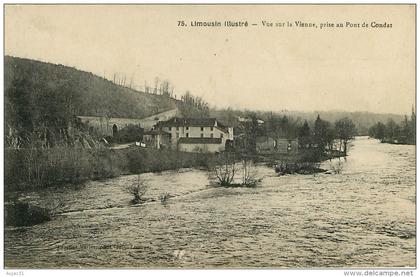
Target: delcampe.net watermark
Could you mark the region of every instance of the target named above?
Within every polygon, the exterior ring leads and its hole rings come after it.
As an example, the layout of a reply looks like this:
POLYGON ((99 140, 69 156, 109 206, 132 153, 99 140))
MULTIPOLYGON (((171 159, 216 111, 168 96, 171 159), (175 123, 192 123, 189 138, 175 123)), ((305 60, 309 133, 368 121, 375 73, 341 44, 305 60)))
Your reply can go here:
POLYGON ((344 276, 386 276, 391 277, 402 276, 400 277, 409 276, 414 276, 414 271, 412 270, 353 270, 351 271, 344 271, 344 276))

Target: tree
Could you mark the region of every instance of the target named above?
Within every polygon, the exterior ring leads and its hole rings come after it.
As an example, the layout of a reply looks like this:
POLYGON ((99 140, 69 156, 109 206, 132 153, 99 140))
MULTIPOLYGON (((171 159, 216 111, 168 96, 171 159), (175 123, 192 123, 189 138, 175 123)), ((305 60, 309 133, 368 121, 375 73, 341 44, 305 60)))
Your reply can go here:
POLYGON ((317 151, 319 156, 323 155, 323 154, 328 143, 328 134, 329 124, 328 122, 321 119, 319 115, 318 115, 316 121, 315 119, 314 128, 313 141, 317 146, 317 151))
POLYGON ((300 127, 299 132, 298 140, 299 142, 299 146, 302 148, 307 148, 311 143, 311 131, 308 122, 305 120, 304 124, 300 127))
POLYGON ((392 142, 399 139, 401 132, 400 127, 393 119, 389 119, 386 124, 385 132, 385 136, 387 140, 392 142))
POLYGON ((215 166, 213 172, 216 179, 217 184, 221 186, 231 186, 233 183, 236 173, 235 157, 234 154, 229 153, 225 153, 219 157, 218 165, 215 166))
POLYGON ((130 185, 124 188, 126 192, 127 192, 133 196, 133 199, 129 202, 132 204, 138 204, 144 202, 145 200, 143 197, 147 191, 148 187, 146 183, 140 177, 140 175, 138 175, 135 181, 130 185))
POLYGON ((340 151, 343 145, 344 149, 343 151, 346 156, 347 154, 348 142, 352 139, 353 139, 355 135, 357 132, 355 125, 349 118, 345 117, 335 122, 335 126, 337 137, 340 141, 340 151))
POLYGON ((256 178, 256 173, 254 165, 252 161, 253 160, 243 159, 242 162, 242 185, 248 187, 254 187, 257 185, 258 181, 256 178))
POLYGON ((378 139, 382 141, 384 141, 385 137, 385 130, 386 128, 384 124, 380 122, 377 122, 376 124, 369 129, 369 136, 373 137, 374 138, 378 139))
POLYGON ((204 101, 201 97, 194 97, 189 91, 185 91, 187 92, 182 96, 181 97, 182 105, 180 105, 180 109, 183 116, 186 117, 200 117, 205 118, 209 117, 210 110, 209 105, 208 103, 204 101))
POLYGON ((409 139, 409 143, 414 144, 416 143, 416 116, 415 111, 413 106, 412 108, 412 112, 410 126, 409 139))
POLYGON ((403 121, 398 125, 393 119, 389 118, 386 124, 379 122, 372 126, 369 130, 369 135, 374 138, 381 140, 381 142, 394 143, 411 144, 415 144, 416 137, 415 124, 416 120, 414 111, 412 111, 411 119, 409 121, 408 116, 405 116, 403 121))
POLYGON ((126 143, 130 142, 141 141, 143 137, 144 129, 139 125, 129 124, 129 125, 121 129, 118 133, 119 142, 122 143, 126 143))
POLYGON ((249 153, 254 154, 256 153, 256 141, 257 137, 260 133, 259 127, 258 124, 258 120, 255 113, 250 113, 249 116, 251 120, 246 122, 244 122, 244 129, 246 144, 245 148, 249 153))

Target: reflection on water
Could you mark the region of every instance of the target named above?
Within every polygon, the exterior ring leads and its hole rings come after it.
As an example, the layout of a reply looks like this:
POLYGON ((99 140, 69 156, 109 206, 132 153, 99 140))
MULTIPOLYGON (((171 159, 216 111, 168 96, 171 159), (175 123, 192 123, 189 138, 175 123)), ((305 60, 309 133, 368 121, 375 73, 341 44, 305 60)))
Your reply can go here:
MULTIPOLYGON (((137 176, 126 176, 102 182, 90 182, 82 190, 60 189, 49 189, 42 192, 28 194, 28 199, 45 206, 61 202, 65 204, 56 209, 60 214, 52 221, 30 227, 5 229, 5 261, 7 267, 26 267, 30 268, 49 267, 308 267, 386 267, 415 266, 415 146, 381 144, 377 141, 359 137, 353 144, 341 174, 295 175, 277 177, 272 169, 258 166, 258 175, 265 178, 258 188, 210 188, 206 171, 187 170, 157 174, 142 174, 150 185, 146 197, 157 199, 166 192, 174 196, 164 206, 158 201, 131 208, 128 203, 131 198, 122 188, 133 181, 137 176)), ((329 161, 322 165, 328 169, 329 161)))

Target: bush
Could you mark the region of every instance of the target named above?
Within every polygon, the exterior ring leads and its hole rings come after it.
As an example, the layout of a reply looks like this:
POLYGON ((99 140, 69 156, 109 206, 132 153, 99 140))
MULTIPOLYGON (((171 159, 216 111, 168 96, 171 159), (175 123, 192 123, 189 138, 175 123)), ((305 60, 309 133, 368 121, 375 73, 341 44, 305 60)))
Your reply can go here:
POLYGON ((242 185, 246 187, 256 187, 260 180, 256 179, 256 176, 255 167, 252 161, 250 160, 244 159, 242 162, 242 185))
POLYGON ((141 141, 143 137, 144 129, 139 126, 141 125, 137 125, 129 124, 129 125, 121 129, 118 133, 118 139, 117 139, 119 143, 126 143, 138 141, 141 141))
POLYGON ((217 184, 221 186, 230 186, 234 185, 233 183, 236 173, 237 170, 235 165, 236 161, 234 155, 230 155, 226 153, 226 154, 219 156, 217 161, 217 165, 214 166, 214 174, 216 181, 217 184))
POLYGON ((32 205, 25 202, 14 201, 11 203, 5 204, 5 222, 7 226, 29 226, 41 223, 47 221, 51 220, 51 215, 49 210, 32 205))
POLYGON ((132 184, 125 188, 125 190, 133 196, 133 199, 129 202, 132 204, 138 204, 146 201, 142 198, 145 194, 147 190, 147 186, 144 181, 140 179, 140 175, 139 177, 138 175, 136 181, 132 183, 132 184))
POLYGON ((316 173, 325 172, 326 170, 320 168, 318 163, 310 162, 281 162, 275 166, 275 170, 279 175, 294 174, 312 174, 316 173))
POLYGON ((161 204, 166 205, 168 200, 170 199, 168 198, 174 197, 168 193, 164 193, 160 195, 159 198, 161 202, 161 204))
POLYGON ((134 174, 138 174, 144 172, 145 172, 146 166, 145 162, 148 158, 147 151, 139 151, 142 150, 137 148, 135 149, 129 149, 131 150, 125 153, 127 158, 128 168, 129 172, 134 174))
POLYGON ((90 162, 93 168, 93 174, 92 179, 100 179, 111 178, 119 176, 126 171, 127 165, 127 160, 125 156, 121 152, 112 150, 105 148, 95 149, 90 153, 92 153, 90 162))

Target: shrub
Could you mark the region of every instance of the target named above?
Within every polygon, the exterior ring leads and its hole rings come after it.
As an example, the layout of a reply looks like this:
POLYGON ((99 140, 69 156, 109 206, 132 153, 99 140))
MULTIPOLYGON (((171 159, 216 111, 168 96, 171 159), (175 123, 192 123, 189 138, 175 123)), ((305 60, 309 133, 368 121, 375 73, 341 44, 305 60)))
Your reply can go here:
POLYGON ((248 187, 255 187, 259 181, 259 180, 256 179, 256 174, 254 165, 252 161, 250 160, 244 159, 242 162, 242 172, 243 170, 242 177, 242 185, 248 187))
POLYGON ((235 159, 234 155, 231 155, 227 153, 223 155, 219 156, 219 158, 217 161, 217 165, 215 165, 213 171, 214 171, 214 175, 216 179, 216 183, 220 185, 221 186, 229 186, 233 185, 233 183, 236 173, 235 159))
POLYGON ((147 186, 143 180, 141 180, 140 176, 137 176, 137 177, 136 181, 132 183, 132 184, 125 188, 125 190, 133 196, 133 198, 130 202, 132 203, 130 204, 137 204, 141 203, 145 201, 146 200, 142 198, 146 192, 147 190, 147 186))
POLYGON ((312 174, 316 173, 325 172, 326 170, 320 168, 318 163, 312 162, 282 162, 278 164, 276 164, 274 169, 279 175, 294 174, 312 174))
POLYGON ((93 149, 91 152, 90 162, 93 168, 92 177, 94 179, 100 179, 111 178, 116 177, 124 173, 127 167, 127 162, 126 158, 123 154, 118 151, 111 150, 106 148, 101 148, 97 149, 93 149))
POLYGON ((168 200, 168 199, 172 197, 169 193, 163 193, 165 194, 161 194, 159 197, 160 200, 163 205, 167 205, 166 204, 168 200))
POLYGON ((51 220, 51 215, 48 209, 38 207, 25 202, 13 201, 14 202, 5 204, 5 221, 6 225, 11 226, 29 226, 41 223, 47 221, 51 220))

